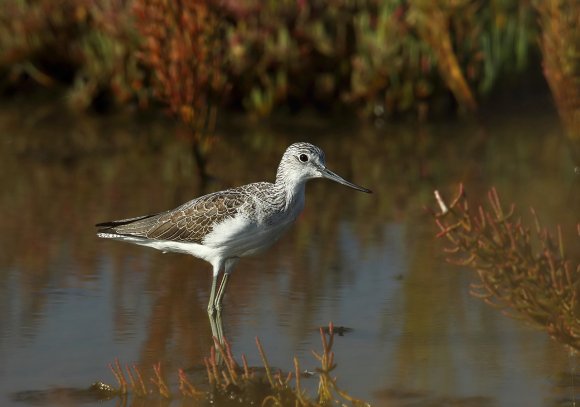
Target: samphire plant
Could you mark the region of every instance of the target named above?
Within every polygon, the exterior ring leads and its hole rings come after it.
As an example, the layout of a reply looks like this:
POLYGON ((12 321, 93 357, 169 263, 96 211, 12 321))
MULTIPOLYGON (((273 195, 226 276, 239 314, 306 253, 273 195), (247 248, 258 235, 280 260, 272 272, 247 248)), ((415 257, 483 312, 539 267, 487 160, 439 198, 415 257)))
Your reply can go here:
POLYGON ((173 391, 167 382, 159 364, 154 366, 152 377, 145 377, 138 367, 125 365, 124 369, 118 361, 110 365, 111 370, 117 381, 117 388, 101 383, 92 386, 101 390, 106 389, 110 396, 129 397, 144 399, 154 398, 171 399, 180 398, 184 401, 193 401, 232 405, 291 406, 322 406, 339 405, 368 406, 366 402, 354 398, 338 387, 336 378, 331 375, 335 367, 333 347, 335 334, 335 330, 331 322, 327 328, 320 328, 322 351, 312 353, 321 365, 312 374, 302 371, 297 357, 293 359, 294 371, 285 374, 272 368, 258 338, 256 342, 263 366, 258 368, 250 367, 244 355, 241 356, 241 364, 234 357, 227 339, 220 342, 216 337, 209 356, 204 359, 208 384, 207 388, 202 388, 198 385, 194 385, 184 370, 179 370, 179 378, 178 392, 173 391), (319 381, 316 395, 311 398, 303 388, 301 382, 303 376, 318 374, 319 381))
MULTIPOLYGON (((554 339, 567 345, 575 350, 580 350, 580 263, 570 257, 566 251, 560 226, 555 236, 541 225, 533 208, 531 212, 533 223, 531 227, 525 224, 513 204, 507 211, 503 208, 496 190, 492 189, 488 195, 488 205, 471 208, 462 185, 457 195, 449 204, 444 201, 438 191, 434 192, 440 211, 433 214, 440 231, 438 236, 447 240, 450 245, 445 251, 450 255, 449 261, 475 270, 479 281, 472 284, 472 294, 512 317, 522 319, 543 329, 554 339)), ((580 238, 580 224, 577 224, 578 235, 580 238)))
POLYGON ((157 0, 134 0, 134 10, 137 29, 142 38, 138 55, 142 63, 149 68, 152 75, 150 82, 156 99, 164 103, 173 115, 180 119, 190 131, 187 135, 191 142, 192 152, 196 159, 199 174, 202 179, 206 177, 205 156, 212 142, 216 119, 217 108, 225 83, 221 42, 223 24, 220 20, 219 9, 210 2, 205 0, 186 1, 182 0, 171 1, 157 0))

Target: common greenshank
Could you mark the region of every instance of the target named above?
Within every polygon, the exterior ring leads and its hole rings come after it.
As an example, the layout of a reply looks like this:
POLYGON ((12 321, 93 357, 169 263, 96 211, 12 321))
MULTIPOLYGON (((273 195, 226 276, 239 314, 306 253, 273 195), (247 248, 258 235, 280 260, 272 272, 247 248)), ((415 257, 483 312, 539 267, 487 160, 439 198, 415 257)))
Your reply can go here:
POLYGON ((97 224, 99 237, 123 241, 154 248, 166 252, 186 253, 209 262, 214 268, 208 310, 210 316, 221 310, 222 301, 229 276, 240 258, 255 254, 269 247, 285 233, 304 208, 306 182, 311 179, 326 178, 360 191, 370 193, 371 191, 347 181, 328 169, 325 164, 325 155, 321 149, 309 143, 299 142, 289 146, 283 155, 277 170, 275 183, 259 182, 208 194, 194 199, 172 210, 155 214, 97 224), (223 270, 223 276, 216 293, 218 278, 223 270))

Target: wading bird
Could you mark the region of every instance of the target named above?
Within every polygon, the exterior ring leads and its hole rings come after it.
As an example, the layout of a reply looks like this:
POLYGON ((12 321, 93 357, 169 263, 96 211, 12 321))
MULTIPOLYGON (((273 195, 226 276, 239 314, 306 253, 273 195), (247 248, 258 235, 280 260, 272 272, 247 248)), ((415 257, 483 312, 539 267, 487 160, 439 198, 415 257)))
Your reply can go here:
POLYGON ((370 193, 371 191, 347 181, 325 167, 325 155, 321 149, 309 143, 299 142, 289 146, 283 155, 277 170, 275 183, 259 182, 208 194, 194 199, 172 210, 155 214, 97 224, 99 237, 123 241, 154 248, 166 252, 186 253, 209 262, 214 268, 208 310, 210 316, 221 310, 222 301, 229 276, 240 258, 258 253, 270 246, 286 232, 304 208, 306 181, 317 178, 326 178, 360 191, 370 193), (223 271, 223 277, 217 289, 218 278, 223 271))

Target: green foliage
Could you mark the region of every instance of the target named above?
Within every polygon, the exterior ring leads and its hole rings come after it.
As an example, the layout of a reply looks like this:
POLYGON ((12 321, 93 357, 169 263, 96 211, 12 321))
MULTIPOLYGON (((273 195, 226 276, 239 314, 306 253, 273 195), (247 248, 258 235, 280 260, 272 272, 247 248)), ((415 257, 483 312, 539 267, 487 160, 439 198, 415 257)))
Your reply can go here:
POLYGON ((247 109, 261 115, 269 113, 277 105, 297 101, 319 105, 355 107, 362 115, 385 114, 389 115, 411 113, 422 116, 447 99, 450 90, 460 106, 475 111, 476 103, 471 86, 481 95, 491 92, 499 77, 523 70, 526 66, 530 47, 534 44, 535 29, 530 5, 515 0, 496 1, 483 4, 473 1, 422 1, 408 2, 397 0, 352 2, 347 0, 337 0, 329 2, 267 2, 263 5, 235 11, 228 34, 235 98, 242 98, 247 109))
POLYGON ((485 93, 490 92, 501 74, 519 72, 526 68, 528 63, 530 48, 537 35, 533 22, 534 16, 528 3, 519 1, 497 1, 491 2, 491 7, 480 10, 483 16, 482 21, 483 25, 479 30, 481 34, 480 40, 482 76, 479 85, 480 91, 485 93))
POLYGON ((347 101, 361 106, 365 115, 376 114, 385 111, 389 114, 409 111, 413 109, 420 109, 433 94, 435 89, 436 75, 433 56, 428 46, 412 33, 404 18, 404 10, 401 1, 393 0, 380 3, 377 15, 368 10, 361 11, 354 18, 354 31, 357 39, 354 52, 350 88, 345 96, 347 101))
POLYGON ((293 1, 273 2, 272 0, 254 8, 229 10, 233 23, 227 29, 230 69, 233 100, 241 100, 245 108, 259 115, 269 114, 276 106, 287 103, 314 103, 325 104, 339 96, 337 89, 337 81, 346 80, 347 59, 348 55, 344 49, 346 45, 344 25, 340 20, 348 16, 344 5, 334 6, 339 2, 332 2, 330 8, 322 2, 314 2, 303 4, 293 1))
MULTIPOLYGON (((137 101, 143 106, 152 94, 183 116, 175 83, 180 82, 182 94, 202 95, 211 92, 223 96, 223 83, 228 85, 227 102, 259 116, 267 115, 282 105, 293 109, 309 105, 328 110, 354 110, 365 116, 411 114, 423 118, 441 106, 448 106, 451 95, 464 110, 475 110, 479 98, 493 90, 500 79, 526 68, 531 48, 537 46, 534 10, 529 3, 515 0, 495 0, 488 2, 469 0, 406 1, 398 0, 265 1, 225 2, 218 8, 214 3, 201 0, 170 8, 168 2, 93 0, 78 2, 74 0, 6 0, 0 10, 0 67, 5 86, 31 79, 46 86, 63 81, 68 85, 73 106, 87 107, 102 94, 110 95, 112 101, 121 104, 137 101), (197 20, 181 18, 189 7, 197 20), (222 86, 217 86, 211 78, 218 78, 222 86)), ((186 116, 191 118, 204 104, 201 97, 186 116)))
POLYGON ((82 2, 71 0, 41 0, 37 1, 17 0, 5 0, 0 11, 0 72, 4 72, 5 81, 18 84, 31 79, 44 86, 51 86, 59 82, 67 84, 71 107, 82 109, 89 107, 95 99, 103 95, 110 96, 109 103, 126 104, 131 98, 144 99, 143 84, 144 73, 140 69, 137 62, 136 47, 139 40, 135 33, 129 3, 110 0, 89 0, 82 2))
POLYGON ((83 59, 91 62, 82 64, 75 75, 73 84, 68 92, 71 106, 85 108, 90 106, 94 98, 102 92, 108 93, 116 104, 125 104, 133 99, 140 100, 143 104, 149 97, 142 84, 145 74, 139 65, 138 60, 131 45, 136 43, 137 39, 133 37, 128 41, 115 32, 107 32, 107 30, 91 30, 79 40, 78 46, 82 49, 83 59))

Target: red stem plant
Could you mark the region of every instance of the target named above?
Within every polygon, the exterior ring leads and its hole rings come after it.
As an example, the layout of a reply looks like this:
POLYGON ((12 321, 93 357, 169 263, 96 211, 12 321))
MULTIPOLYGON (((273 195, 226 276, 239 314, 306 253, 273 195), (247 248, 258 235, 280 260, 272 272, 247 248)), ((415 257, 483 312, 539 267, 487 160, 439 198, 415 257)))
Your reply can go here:
MULTIPOLYGON (((553 338, 576 350, 580 350, 580 264, 566 256, 560 226, 556 238, 542 227, 533 208, 531 212, 535 225, 534 232, 526 227, 512 205, 508 212, 503 209, 496 190, 492 189, 488 194, 489 210, 481 206, 475 211, 471 211, 462 185, 458 194, 450 204, 445 203, 436 190, 435 195, 441 212, 433 215, 440 230, 438 236, 445 238, 452 245, 445 250, 451 256, 447 261, 474 269, 480 282, 472 284, 472 294, 513 317, 522 319, 542 328, 553 338)), ((580 223, 577 230, 580 237, 580 223)))
MULTIPOLYGON (((322 353, 312 352, 321 364, 316 370, 319 377, 319 382, 316 400, 310 399, 302 388, 301 381, 302 373, 297 357, 293 359, 295 371, 284 374, 279 371, 273 372, 260 341, 256 337, 256 344, 264 367, 256 369, 249 367, 244 355, 242 355, 242 367, 238 364, 227 341, 220 342, 216 337, 209 356, 204 359, 210 390, 205 392, 193 385, 183 370, 179 369, 179 390, 182 397, 186 399, 209 400, 218 405, 235 400, 244 405, 254 404, 265 406, 294 406, 311 407, 349 404, 353 406, 364 406, 368 404, 349 395, 338 387, 336 378, 332 377, 331 373, 335 368, 333 347, 335 331, 331 322, 326 330, 321 328, 322 353), (292 387, 292 378, 296 380, 292 387), (259 374, 257 370, 265 372, 259 374)), ((122 368, 117 360, 109 366, 118 383, 118 389, 98 383, 98 388, 106 389, 111 396, 125 397, 130 394, 138 398, 157 396, 167 399, 174 398, 161 372, 160 364, 154 365, 154 375, 149 381, 153 386, 146 384, 139 369, 135 366, 122 368)))
POLYGON ((202 0, 135 0, 134 7, 137 28, 143 38, 141 50, 139 54, 141 60, 152 72, 152 85, 154 96, 169 107, 170 111, 192 130, 193 151, 196 157, 201 175, 204 175, 203 153, 209 148, 216 117, 216 101, 224 82, 221 52, 221 30, 219 21, 218 10, 210 1, 202 0))

